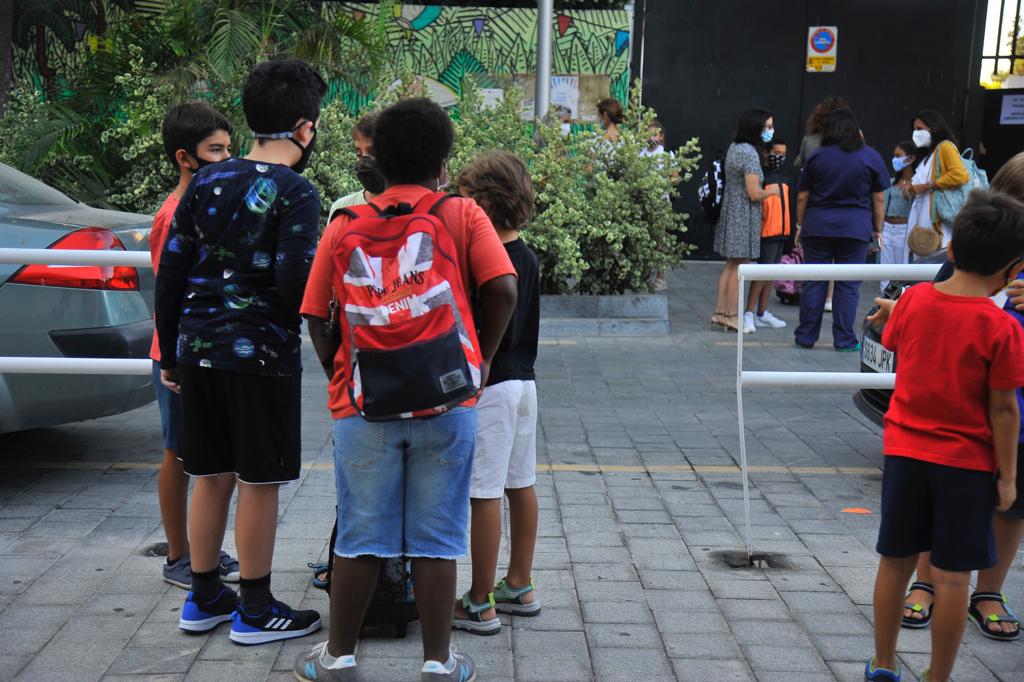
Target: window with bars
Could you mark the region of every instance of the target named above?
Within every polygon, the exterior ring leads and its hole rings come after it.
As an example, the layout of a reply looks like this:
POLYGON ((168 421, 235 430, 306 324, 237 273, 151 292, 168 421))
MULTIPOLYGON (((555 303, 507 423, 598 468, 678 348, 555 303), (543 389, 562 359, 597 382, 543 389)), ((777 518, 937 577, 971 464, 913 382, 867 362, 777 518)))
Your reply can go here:
POLYGON ((981 84, 989 88, 1015 88, 1024 87, 1024 24, 1022 24, 1022 7, 1024 0, 989 0, 986 19, 984 43, 982 52, 980 80, 981 84))

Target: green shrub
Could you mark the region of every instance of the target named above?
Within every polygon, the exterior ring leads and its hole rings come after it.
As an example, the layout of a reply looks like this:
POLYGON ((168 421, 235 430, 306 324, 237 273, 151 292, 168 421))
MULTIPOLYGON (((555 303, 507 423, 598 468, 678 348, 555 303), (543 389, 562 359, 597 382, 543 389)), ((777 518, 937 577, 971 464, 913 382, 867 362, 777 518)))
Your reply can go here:
MULTIPOLYGON (((489 109, 470 83, 453 118, 457 141, 448 165, 452 180, 479 152, 504 148, 522 157, 531 171, 537 193, 535 218, 523 236, 540 258, 544 293, 597 294, 647 290, 653 274, 677 264, 688 250, 682 239, 685 215, 674 212, 668 199, 677 195, 676 184, 689 179, 700 157, 695 139, 668 156, 641 158, 654 112, 632 98, 617 146, 603 141, 599 132, 585 131, 564 137, 556 120, 534 126, 521 119, 522 100, 517 88, 507 86, 504 100, 489 109)), ((163 155, 159 129, 165 112, 176 100, 171 85, 157 77, 158 69, 137 50, 131 50, 125 72, 114 77, 120 108, 93 120, 57 103, 46 103, 33 89, 17 89, 6 117, 0 119, 0 161, 23 169, 79 199, 96 205, 143 213, 153 213, 177 179, 163 155)), ((321 193, 324 215, 334 200, 361 188, 355 176, 351 132, 355 120, 340 97, 322 108, 317 147, 306 175, 321 193)), ((212 105, 229 114, 236 126, 236 152, 243 152, 250 140, 236 100, 241 83, 204 93, 212 105)), ((396 89, 379 88, 378 108, 420 91, 415 79, 405 75, 396 89)))

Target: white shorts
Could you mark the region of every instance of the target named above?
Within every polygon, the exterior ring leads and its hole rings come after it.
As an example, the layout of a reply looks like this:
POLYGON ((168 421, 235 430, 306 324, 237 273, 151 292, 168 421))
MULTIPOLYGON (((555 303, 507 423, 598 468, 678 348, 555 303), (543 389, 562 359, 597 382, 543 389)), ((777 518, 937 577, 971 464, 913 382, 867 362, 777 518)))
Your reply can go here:
POLYGON ((538 411, 535 381, 509 380, 486 387, 477 403, 478 428, 470 491, 470 497, 478 499, 497 499, 502 497, 505 489, 517 489, 533 486, 536 481, 536 432, 538 411))

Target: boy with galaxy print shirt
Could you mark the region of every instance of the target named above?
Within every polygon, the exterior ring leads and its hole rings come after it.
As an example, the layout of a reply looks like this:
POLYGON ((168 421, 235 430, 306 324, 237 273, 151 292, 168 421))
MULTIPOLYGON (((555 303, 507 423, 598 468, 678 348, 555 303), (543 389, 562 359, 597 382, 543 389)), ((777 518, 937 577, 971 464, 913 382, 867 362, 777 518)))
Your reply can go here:
POLYGON ((193 585, 182 610, 179 626, 188 632, 205 632, 232 620, 230 639, 238 644, 257 644, 302 636, 321 628, 317 611, 297 611, 271 597, 270 576, 277 521, 279 484, 298 479, 300 466, 300 305, 318 237, 320 202, 316 189, 301 175, 313 150, 325 82, 308 64, 294 59, 257 64, 247 79, 241 100, 254 141, 250 154, 201 169, 185 191, 168 232, 156 284, 156 312, 163 384, 182 395, 183 427, 181 453, 185 472, 196 478, 189 521, 193 585), (240 597, 222 584, 217 565, 235 479, 238 489, 235 538, 240 568, 240 597))

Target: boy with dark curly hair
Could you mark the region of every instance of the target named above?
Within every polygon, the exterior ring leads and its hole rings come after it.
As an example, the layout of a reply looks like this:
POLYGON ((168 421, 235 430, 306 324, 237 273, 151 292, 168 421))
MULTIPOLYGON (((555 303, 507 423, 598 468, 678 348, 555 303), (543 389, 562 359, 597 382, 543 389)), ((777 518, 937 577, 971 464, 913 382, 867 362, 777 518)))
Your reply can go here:
MULTIPOLYGON (((334 418, 335 465, 338 501, 338 535, 333 551, 333 580, 345 589, 331 590, 330 639, 298 657, 293 670, 297 679, 338 682, 358 679, 355 654, 359 630, 372 595, 382 557, 410 556, 423 638, 423 682, 475 680, 475 665, 469 656, 450 649, 457 558, 466 552, 470 483, 477 423, 475 396, 457 403, 450 409, 432 409, 427 416, 413 409, 397 418, 368 419, 354 387, 365 388, 361 351, 354 357, 344 350, 354 340, 324 334, 334 310, 344 322, 355 318, 355 333, 387 326, 391 316, 412 321, 427 316, 409 317, 413 309, 462 315, 463 306, 444 301, 467 302, 471 288, 478 290, 482 313, 475 321, 476 334, 470 324, 459 327, 459 346, 472 345, 472 356, 482 358, 478 386, 486 385, 488 366, 495 355, 516 302, 515 270, 488 217, 473 200, 437 194, 446 181, 446 166, 455 135, 448 114, 428 99, 406 99, 388 108, 377 119, 372 146, 387 188, 368 206, 342 212, 326 229, 313 264, 302 307, 318 355, 330 380, 328 405, 334 418), (386 230, 392 217, 409 216, 434 229, 438 244, 452 242, 453 253, 436 249, 412 221, 405 225, 411 236, 396 258, 353 253, 346 271, 334 259, 359 240, 400 241, 400 237, 370 233, 372 229, 386 230), (434 260, 444 260, 449 272, 457 271, 462 281, 449 280, 422 295, 409 295, 415 285, 435 276, 434 260)), ((407 380, 395 378, 400 391, 414 391, 407 380)), ((430 365, 434 359, 417 350, 421 365, 430 365)))

